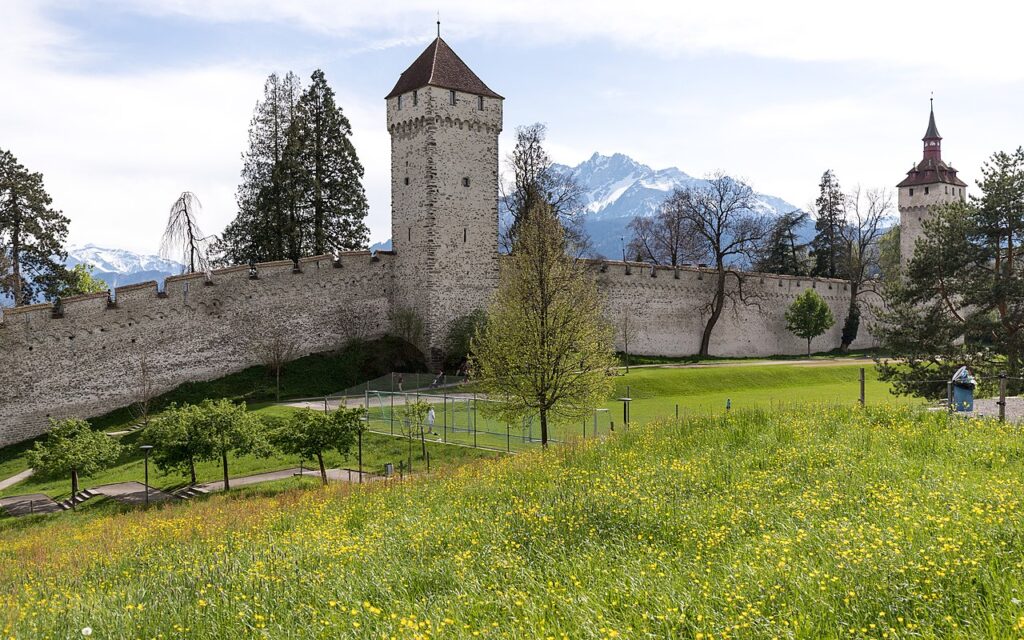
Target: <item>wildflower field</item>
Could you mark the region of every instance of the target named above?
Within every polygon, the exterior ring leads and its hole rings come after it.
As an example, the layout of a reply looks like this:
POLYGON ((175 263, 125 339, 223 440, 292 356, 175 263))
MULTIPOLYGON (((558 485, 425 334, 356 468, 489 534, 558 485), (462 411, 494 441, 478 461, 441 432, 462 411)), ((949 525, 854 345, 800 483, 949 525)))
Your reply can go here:
POLYGON ((902 406, 848 407, 810 405, 788 409, 742 411, 638 426, 610 437, 472 463, 433 476, 374 486, 338 486, 241 499, 228 496, 146 512, 32 523, 0 533, 0 630, 3 638, 75 638, 86 628, 93 638, 825 638, 1024 638, 1024 451, 1021 428, 985 421, 966 421, 902 406))

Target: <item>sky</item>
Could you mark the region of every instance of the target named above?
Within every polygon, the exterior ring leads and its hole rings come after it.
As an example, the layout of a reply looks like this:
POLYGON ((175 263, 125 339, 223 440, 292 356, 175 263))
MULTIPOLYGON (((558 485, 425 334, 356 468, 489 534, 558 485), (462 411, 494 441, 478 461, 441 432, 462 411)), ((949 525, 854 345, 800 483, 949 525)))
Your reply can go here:
POLYGON ((656 168, 673 166, 698 177, 720 169, 748 181, 757 190, 805 207, 814 199, 822 171, 832 168, 845 187, 893 187, 919 157, 932 93, 945 157, 971 185, 989 154, 1024 144, 1024 70, 1018 49, 1024 4, 996 1, 918 3, 866 0, 854 4, 794 1, 630 2, 597 0, 413 1, 405 0, 0 0, 0 145, 31 170, 41 172, 55 205, 71 219, 69 242, 156 253, 171 204, 183 190, 195 192, 203 204, 199 219, 205 233, 219 233, 236 214, 235 199, 249 123, 267 74, 292 70, 306 81, 314 69, 322 68, 353 128, 353 140, 364 167, 372 242, 390 236, 389 154, 384 99, 400 74, 434 38, 438 13, 443 37, 491 88, 506 97, 501 156, 510 152, 515 126, 543 121, 549 129, 548 148, 555 161, 575 165, 594 154, 622 152, 656 168))

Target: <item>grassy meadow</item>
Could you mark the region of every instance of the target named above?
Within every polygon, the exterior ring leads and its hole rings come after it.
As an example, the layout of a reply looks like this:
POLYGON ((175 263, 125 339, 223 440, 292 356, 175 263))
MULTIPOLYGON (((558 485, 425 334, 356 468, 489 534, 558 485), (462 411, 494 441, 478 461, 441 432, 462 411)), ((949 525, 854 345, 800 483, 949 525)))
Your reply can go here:
POLYGON ((72 638, 88 627, 94 638, 715 638, 1024 638, 1024 449, 1021 428, 897 406, 818 406, 736 411, 727 416, 692 415, 543 451, 490 459, 400 483, 306 489, 243 499, 230 495, 152 511, 47 521, 5 531, 0 546, 0 633, 5 638, 72 638))

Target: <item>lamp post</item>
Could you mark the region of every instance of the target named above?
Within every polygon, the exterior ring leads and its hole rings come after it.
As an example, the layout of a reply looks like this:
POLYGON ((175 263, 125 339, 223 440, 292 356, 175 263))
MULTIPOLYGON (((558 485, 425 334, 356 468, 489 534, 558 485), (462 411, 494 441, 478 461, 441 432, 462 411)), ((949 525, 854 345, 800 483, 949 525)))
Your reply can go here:
POLYGON ((630 396, 630 388, 631 387, 627 386, 626 391, 626 395, 617 399, 623 403, 623 419, 624 429, 628 430, 629 420, 629 403, 633 400, 630 396))
POLYGON ((141 445, 140 448, 144 453, 145 482, 145 504, 148 508, 150 502, 148 478, 148 460, 149 454, 153 447, 152 445, 141 445))

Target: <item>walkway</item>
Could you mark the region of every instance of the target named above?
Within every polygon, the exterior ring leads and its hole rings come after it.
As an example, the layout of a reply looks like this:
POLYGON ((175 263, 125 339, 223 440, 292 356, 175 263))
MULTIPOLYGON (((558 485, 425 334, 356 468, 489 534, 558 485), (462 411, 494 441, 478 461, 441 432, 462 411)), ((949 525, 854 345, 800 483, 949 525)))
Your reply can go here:
MULTIPOLYGON (((319 469, 304 468, 293 468, 230 479, 230 486, 233 488, 286 479, 301 475, 308 477, 320 477, 319 469)), ((328 480, 359 483, 359 471, 348 469, 331 468, 327 470, 328 480)), ((201 484, 195 486, 203 492, 211 492, 222 491, 224 487, 223 480, 201 484)), ((363 471, 363 482, 368 482, 376 479, 378 477, 363 471)))
MULTIPOLYGON (((146 490, 145 484, 133 481, 98 486, 89 489, 94 493, 106 496, 123 503, 131 505, 140 505, 146 502, 146 490)), ((149 491, 149 499, 150 503, 170 500, 175 496, 150 486, 149 491)))
POLYGON ((4 490, 34 475, 34 470, 30 468, 3 480, 0 480, 0 490, 4 490))
POLYGON ((36 493, 4 498, 0 498, 0 508, 12 516, 18 517, 38 513, 51 513, 58 512, 63 510, 58 503, 52 500, 48 495, 36 493))

